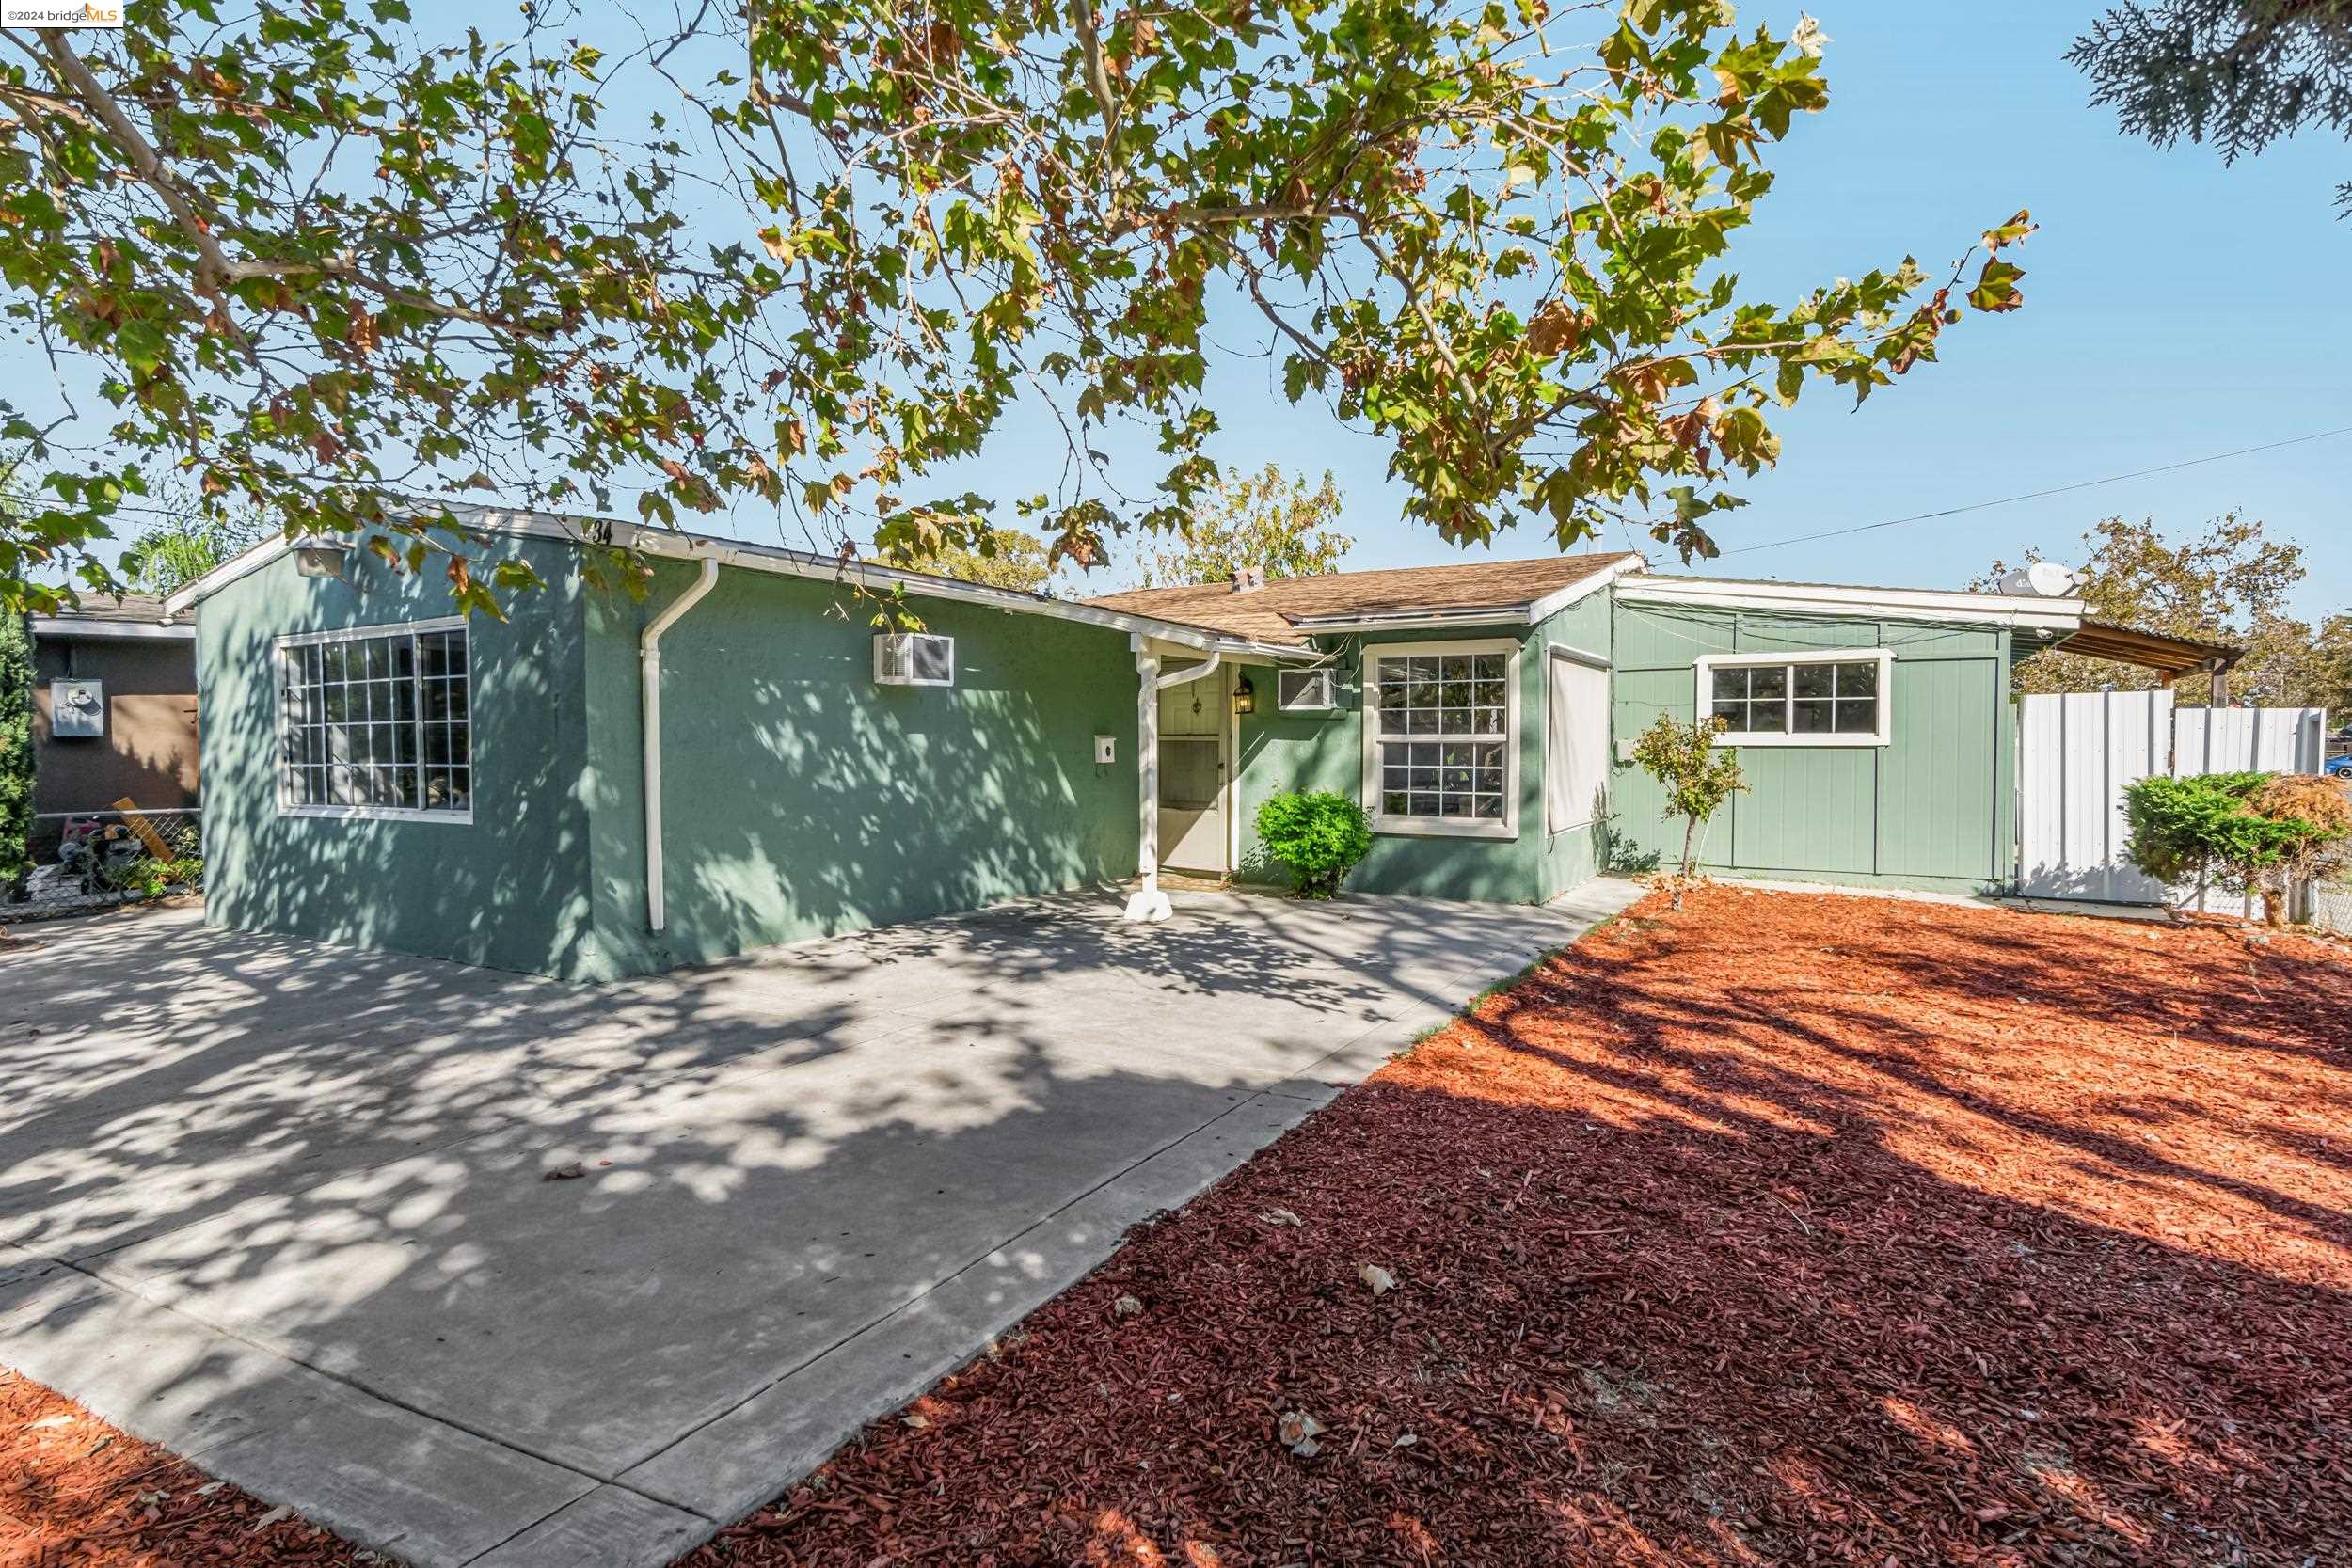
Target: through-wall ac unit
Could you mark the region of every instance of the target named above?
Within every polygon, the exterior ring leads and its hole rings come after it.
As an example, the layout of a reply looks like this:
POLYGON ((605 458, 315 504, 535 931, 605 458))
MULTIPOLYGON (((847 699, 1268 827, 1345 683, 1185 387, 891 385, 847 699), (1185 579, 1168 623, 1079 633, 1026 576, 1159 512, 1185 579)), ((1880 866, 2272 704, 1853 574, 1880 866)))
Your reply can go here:
POLYGON ((877 634, 873 641, 873 679, 878 686, 952 687, 955 683, 954 638, 946 636, 917 633, 877 634))
POLYGON ((1336 685, 1333 671, 1327 667, 1310 670, 1282 670, 1278 673, 1278 709, 1287 712, 1330 712, 1336 707, 1336 685))

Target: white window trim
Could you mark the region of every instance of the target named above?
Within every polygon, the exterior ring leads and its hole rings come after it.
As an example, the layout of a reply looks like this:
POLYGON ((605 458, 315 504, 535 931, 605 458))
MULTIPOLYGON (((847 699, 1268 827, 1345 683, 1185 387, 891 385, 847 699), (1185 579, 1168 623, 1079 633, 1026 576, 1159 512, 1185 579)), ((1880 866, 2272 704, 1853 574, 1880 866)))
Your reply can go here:
POLYGON ((467 629, 469 624, 464 616, 449 616, 411 622, 381 623, 357 626, 282 635, 274 641, 278 649, 361 640, 402 633, 424 634, 440 631, 467 629))
POLYGON ((473 793, 469 788, 468 807, 461 811, 394 807, 295 804, 288 797, 284 754, 286 715, 284 705, 286 676, 284 654, 295 647, 361 641, 399 634, 418 635, 451 630, 467 630, 469 776, 475 767, 473 683, 474 664, 469 622, 461 615, 411 622, 381 623, 359 626, 283 635, 274 640, 271 661, 275 713, 273 765, 276 774, 277 810, 280 816, 333 820, 418 821, 466 827, 473 823, 473 793))
POLYGON ((1521 646, 1516 638, 1464 641, 1396 642, 1366 645, 1360 652, 1359 685, 1365 698, 1359 704, 1362 742, 1362 798, 1375 832, 1393 836, 1438 836, 1507 840, 1518 837, 1520 724, 1519 664, 1521 646), (1497 654, 1506 655, 1505 676, 1503 816, 1501 821, 1386 815, 1379 807, 1383 797, 1376 694, 1378 687, 1377 665, 1381 658, 1452 654, 1497 654))
MULTIPOLYGON (((1712 709, 1712 673, 1718 667, 1789 665, 1874 661, 1878 667, 1877 727, 1874 731, 1817 734, 1738 731, 1724 731, 1715 736, 1716 745, 1744 747, 1825 747, 1851 749, 1891 745, 1893 718, 1893 652, 1883 647, 1703 655, 1694 661, 1694 714, 1704 719, 1712 709)), ((1793 680, 1788 702, 1795 702, 1793 680)))
POLYGON ((1278 711, 1287 713, 1329 713, 1337 710, 1337 672, 1327 665, 1300 670, 1278 669, 1276 673, 1276 705, 1278 711), (1284 682, 1291 677, 1319 677, 1323 695, 1323 701, 1295 703, 1284 702, 1281 692, 1284 682))

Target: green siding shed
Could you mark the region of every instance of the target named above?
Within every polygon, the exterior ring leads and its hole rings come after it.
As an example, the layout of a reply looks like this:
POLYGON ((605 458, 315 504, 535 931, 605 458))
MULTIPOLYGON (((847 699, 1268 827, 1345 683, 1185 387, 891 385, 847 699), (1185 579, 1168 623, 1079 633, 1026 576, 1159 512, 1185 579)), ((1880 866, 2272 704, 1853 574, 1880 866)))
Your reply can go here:
POLYGON ((1680 824, 1662 821, 1659 787, 1625 757, 1626 747, 1662 712, 1688 721, 1698 711, 1698 661, 1703 656, 1883 650, 1892 657, 1888 743, 1738 746, 1750 791, 1740 795, 1706 828, 1701 864, 1718 874, 1965 891, 2004 888, 2014 874, 2013 709, 2008 694, 2011 634, 2000 626, 1644 601, 1637 593, 1617 595, 1613 732, 1620 760, 1613 773, 1613 836, 1618 863, 1679 856, 1680 824))

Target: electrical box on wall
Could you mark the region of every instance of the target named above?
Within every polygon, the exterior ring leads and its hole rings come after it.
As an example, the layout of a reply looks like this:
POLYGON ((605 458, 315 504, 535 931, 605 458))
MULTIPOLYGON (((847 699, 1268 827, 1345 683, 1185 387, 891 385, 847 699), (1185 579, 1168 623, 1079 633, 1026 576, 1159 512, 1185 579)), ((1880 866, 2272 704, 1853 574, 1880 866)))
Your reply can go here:
POLYGON ((97 679, 55 679, 50 682, 52 736, 59 738, 103 737, 105 706, 102 681, 97 679))
POLYGON ((1619 765, 1630 765, 1634 760, 1635 738, 1621 736, 1615 741, 1615 758, 1619 765))
POLYGON ((1098 735, 1093 737, 1094 751, 1094 760, 1097 765, 1106 765, 1115 762, 1115 741, 1113 736, 1108 735, 1098 735))

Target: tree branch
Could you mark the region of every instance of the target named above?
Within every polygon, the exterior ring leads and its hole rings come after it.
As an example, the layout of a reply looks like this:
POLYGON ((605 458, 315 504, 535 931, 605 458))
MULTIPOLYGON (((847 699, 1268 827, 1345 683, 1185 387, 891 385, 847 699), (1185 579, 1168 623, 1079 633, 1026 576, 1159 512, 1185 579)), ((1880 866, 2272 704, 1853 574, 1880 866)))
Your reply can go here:
POLYGON ((1092 0, 1072 0, 1074 25, 1082 46, 1087 78, 1102 116, 1104 128, 1104 157, 1107 162, 1118 130, 1118 107, 1111 87, 1092 8, 1092 0))
POLYGON ((42 42, 54 69, 95 118, 144 182, 156 192, 199 253, 196 293, 217 299, 230 264, 208 223, 152 147, 58 30, 45 31, 42 42))

